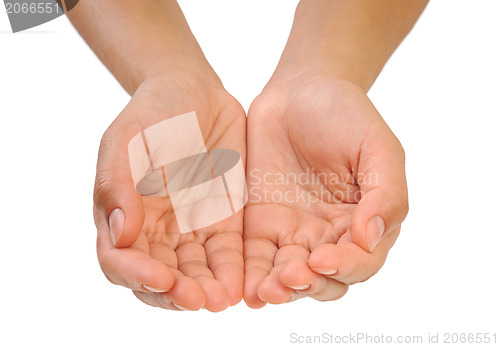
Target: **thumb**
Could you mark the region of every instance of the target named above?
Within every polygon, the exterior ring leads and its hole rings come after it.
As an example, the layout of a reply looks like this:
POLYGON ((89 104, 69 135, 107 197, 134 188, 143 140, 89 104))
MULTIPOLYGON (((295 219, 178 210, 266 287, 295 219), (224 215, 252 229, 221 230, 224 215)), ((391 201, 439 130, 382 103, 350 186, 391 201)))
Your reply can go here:
POLYGON ((360 158, 358 176, 358 183, 360 187, 361 198, 352 215, 350 225, 350 231, 353 242, 368 252, 372 252, 383 238, 389 233, 394 230, 403 222, 408 212, 408 196, 405 172, 405 157, 403 149, 392 133, 388 140, 366 146, 367 150, 363 149, 360 158))
POLYGON ((94 205, 101 218, 107 221, 113 244, 117 247, 128 247, 136 241, 144 222, 144 211, 141 195, 136 191, 132 175, 132 171, 129 159, 129 142, 141 131, 140 126, 126 123, 119 116, 105 132, 101 141, 97 165, 97 170, 94 191, 94 205))

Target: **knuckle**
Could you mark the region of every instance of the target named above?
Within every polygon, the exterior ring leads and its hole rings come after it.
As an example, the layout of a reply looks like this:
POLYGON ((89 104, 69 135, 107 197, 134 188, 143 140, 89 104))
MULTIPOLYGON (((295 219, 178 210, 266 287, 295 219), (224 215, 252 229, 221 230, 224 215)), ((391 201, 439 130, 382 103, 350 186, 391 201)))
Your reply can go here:
POLYGON ((116 276, 113 275, 109 270, 109 266, 105 260, 105 258, 99 257, 98 256, 99 263, 101 270, 106 278, 109 282, 115 285, 118 285, 118 281, 116 280, 116 276))
POLYGON ((397 153, 400 156, 404 163, 406 157, 406 153, 402 144, 398 138, 394 136, 394 140, 392 148, 396 154, 397 153))
POLYGON ((400 155, 403 161, 403 163, 406 159, 406 154, 405 150, 402 145, 401 142, 400 143, 398 139, 398 148, 397 148, 400 155))
POLYGON ((403 197, 398 203, 398 214, 400 218, 399 218, 401 222, 406 218, 409 212, 409 202, 407 197, 403 197))
POLYGON ((110 126, 105 132, 101 140, 99 148, 97 170, 94 186, 93 198, 95 206, 100 206, 100 203, 106 199, 110 195, 111 191, 111 182, 109 178, 111 175, 109 164, 107 163, 106 158, 109 154, 110 149, 112 146, 114 136, 113 134, 114 132, 112 127, 110 126))
POLYGON ((408 199, 405 199, 401 206, 402 210, 402 215, 404 220, 406 218, 409 212, 409 204, 408 199))
POLYGON ((118 285, 119 284, 103 271, 103 273, 105 277, 110 283, 114 285, 118 285))
POLYGON ((111 193, 110 185, 111 185, 110 181, 107 179, 107 175, 106 172, 100 172, 96 175, 96 179, 95 181, 93 197, 94 201, 94 205, 97 207, 101 206, 102 202, 107 200, 109 197, 111 193))

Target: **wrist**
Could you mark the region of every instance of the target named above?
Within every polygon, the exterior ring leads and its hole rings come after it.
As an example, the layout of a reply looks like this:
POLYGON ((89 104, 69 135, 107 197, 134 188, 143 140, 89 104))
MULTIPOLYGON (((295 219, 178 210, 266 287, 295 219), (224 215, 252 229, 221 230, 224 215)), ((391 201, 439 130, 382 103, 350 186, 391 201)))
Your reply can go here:
POLYGON ((194 84, 198 86, 205 86, 214 89, 223 88, 222 82, 206 60, 202 61, 189 58, 182 58, 174 60, 171 56, 156 66, 150 66, 142 72, 138 85, 151 80, 157 80, 166 83, 170 81, 178 81, 183 80, 190 84, 194 84))
POLYGON ((187 93, 189 91, 193 93, 193 97, 199 97, 202 95, 206 97, 217 91, 225 91, 221 81, 220 80, 213 70, 200 66, 182 66, 164 65, 162 69, 156 70, 145 76, 136 87, 138 88, 144 85, 154 85, 160 95, 165 91, 177 88, 179 88, 187 93))
POLYGON ((293 26, 287 43, 272 79, 276 81, 296 75, 314 73, 349 81, 357 85, 367 93, 380 71, 379 57, 373 56, 365 43, 367 38, 362 30, 356 30, 355 23, 346 23, 344 19, 337 18, 342 11, 342 4, 336 1, 326 0, 302 0, 299 4, 296 11, 293 26))
POLYGON ((155 47, 151 47, 147 55, 146 55, 135 64, 136 68, 129 75, 131 79, 125 85, 127 91, 132 95, 139 85, 149 80, 169 80, 184 79, 201 83, 211 87, 221 87, 222 84, 219 78, 206 59, 203 53, 194 38, 191 42, 187 40, 183 42, 178 42, 175 40, 170 40, 166 45, 163 41, 155 47))
POLYGON ((357 86, 367 93, 372 83, 369 77, 360 73, 353 67, 341 62, 336 62, 329 59, 322 59, 326 57, 311 57, 302 61, 297 60, 284 64, 280 63, 273 74, 268 84, 269 87, 283 84, 287 84, 296 81, 304 82, 308 80, 323 79, 342 81, 348 82, 357 86))
POLYGON ((85 40, 120 83, 131 96, 143 82, 157 76, 174 73, 197 74, 212 81, 217 81, 215 74, 206 60, 182 13, 177 1, 173 0, 151 1, 142 1, 125 0, 121 1, 86 2, 69 13, 69 18, 85 40))

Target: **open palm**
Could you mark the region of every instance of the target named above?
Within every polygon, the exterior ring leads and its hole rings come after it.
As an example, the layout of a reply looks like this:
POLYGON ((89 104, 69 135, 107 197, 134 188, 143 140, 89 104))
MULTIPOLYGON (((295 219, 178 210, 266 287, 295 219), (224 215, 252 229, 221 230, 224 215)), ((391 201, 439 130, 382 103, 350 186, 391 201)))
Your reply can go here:
POLYGON ((179 229, 169 197, 141 196, 136 192, 131 176, 128 154, 128 144, 132 138, 146 128, 169 118, 191 111, 196 112, 207 150, 215 148, 230 149, 239 152, 245 163, 245 114, 239 103, 221 87, 214 88, 184 76, 145 81, 139 88, 128 105, 103 136, 99 156, 95 192, 95 205, 94 212, 98 233, 97 251, 101 267, 110 281, 131 288, 139 299, 151 305, 172 309, 186 309, 195 310, 203 307, 212 311, 220 311, 242 299, 243 281, 242 230, 243 211, 208 227, 184 234, 179 234, 179 229), (111 236, 110 229, 123 229, 120 235, 111 236), (120 207, 124 214, 111 212, 120 207))
POLYGON ((267 303, 280 304, 308 295, 319 300, 334 300, 345 294, 349 284, 365 280, 378 271, 383 264, 387 254, 397 238, 400 226, 407 213, 407 195, 404 168, 404 153, 400 144, 361 89, 351 83, 314 75, 304 75, 282 84, 269 85, 253 103, 248 116, 248 151, 247 176, 249 191, 249 202, 245 209, 244 235, 245 265, 245 300, 250 307, 259 308, 267 303), (372 236, 374 229, 378 232, 378 237, 372 236))

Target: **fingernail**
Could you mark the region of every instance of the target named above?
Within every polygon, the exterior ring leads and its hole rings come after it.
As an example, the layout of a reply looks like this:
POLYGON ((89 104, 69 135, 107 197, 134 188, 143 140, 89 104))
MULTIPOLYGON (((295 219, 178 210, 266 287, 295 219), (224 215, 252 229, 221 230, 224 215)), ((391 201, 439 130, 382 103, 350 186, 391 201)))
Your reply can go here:
POLYGON ((385 230, 385 222, 380 216, 376 216, 369 220, 367 225, 366 234, 367 242, 370 252, 374 250, 380 241, 385 230))
POLYGON ((179 309, 179 310, 184 311, 192 311, 188 309, 175 303, 176 302, 172 302, 172 305, 179 309))
POLYGON ((313 268, 311 269, 317 273, 327 276, 331 276, 337 273, 339 271, 335 269, 316 268, 315 268, 313 268))
POLYGON ((120 208, 115 208, 111 213, 109 217, 109 222, 111 238, 114 246, 116 244, 120 237, 124 228, 125 216, 123 212, 120 208))
POLYGON ((298 286, 290 286, 290 288, 296 290, 301 291, 309 289, 311 286, 311 284, 306 284, 308 285, 298 286))
POLYGON ((152 292, 159 293, 167 292, 170 290, 156 288, 154 287, 143 284, 143 287, 147 290, 152 292))

